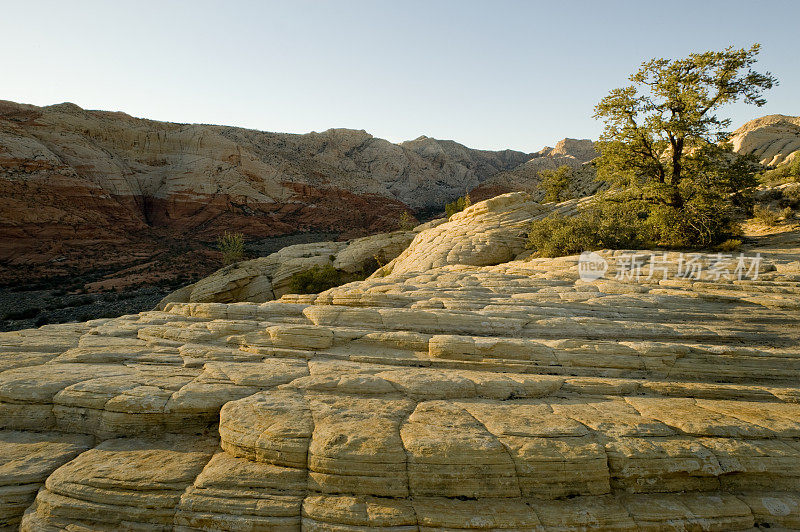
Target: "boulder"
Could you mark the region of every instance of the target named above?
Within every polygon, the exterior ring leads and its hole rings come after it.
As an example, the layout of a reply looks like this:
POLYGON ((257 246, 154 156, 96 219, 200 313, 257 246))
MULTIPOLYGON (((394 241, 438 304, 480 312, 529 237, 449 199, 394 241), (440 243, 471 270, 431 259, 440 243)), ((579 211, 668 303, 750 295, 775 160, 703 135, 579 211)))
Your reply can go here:
POLYGON ((418 231, 428 226, 424 225, 417 229, 369 236, 344 242, 323 242, 288 246, 268 256, 232 264, 193 284, 182 288, 168 295, 159 303, 158 308, 162 309, 170 302, 218 302, 222 303, 243 302, 265 302, 278 298, 288 292, 292 276, 315 266, 331 265, 340 271, 353 274, 360 272, 370 263, 385 264, 401 253, 409 244, 418 231))

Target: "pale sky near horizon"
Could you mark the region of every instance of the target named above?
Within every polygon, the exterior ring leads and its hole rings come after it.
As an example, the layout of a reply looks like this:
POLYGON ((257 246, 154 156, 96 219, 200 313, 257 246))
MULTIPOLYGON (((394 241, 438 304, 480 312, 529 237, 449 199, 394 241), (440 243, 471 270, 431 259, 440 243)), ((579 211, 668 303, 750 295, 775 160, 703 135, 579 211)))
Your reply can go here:
POLYGON ((473 148, 536 151, 565 137, 597 139, 603 126, 592 118, 594 105, 613 88, 623 86, 642 61, 655 57, 679 58, 692 52, 762 44, 757 71, 770 70, 781 84, 767 93, 768 104, 761 108, 739 104, 720 114, 733 118, 733 129, 751 118, 774 113, 800 115, 800 62, 797 41, 800 24, 800 0, 674 0, 670 2, 565 0, 541 2, 516 0, 292 1, 80 1, 0 0, 0 98, 39 106, 69 101, 88 109, 119 110, 138 117, 177 122, 222 124, 271 131, 302 133, 337 127, 361 129, 396 143, 423 135, 455 140, 473 148))

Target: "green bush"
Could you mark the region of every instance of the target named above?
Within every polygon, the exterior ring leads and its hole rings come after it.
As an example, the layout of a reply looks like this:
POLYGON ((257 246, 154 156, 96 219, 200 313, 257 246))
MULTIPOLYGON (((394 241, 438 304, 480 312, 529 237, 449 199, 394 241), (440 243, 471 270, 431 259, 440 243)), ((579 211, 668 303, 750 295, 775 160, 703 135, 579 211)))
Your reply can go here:
POLYGON ((462 211, 468 207, 472 204, 469 194, 468 194, 463 197, 460 197, 456 200, 452 202, 445 205, 445 211, 448 218, 457 213, 462 211))
POLYGON ((739 234, 738 227, 732 218, 730 204, 719 197, 711 195, 696 196, 680 208, 655 202, 650 198, 637 198, 627 194, 600 198, 593 204, 571 217, 555 215, 533 222, 528 237, 528 248, 534 250, 538 256, 562 256, 600 249, 639 249, 655 247, 693 249, 713 247, 733 238, 739 234))
POLYGON ((528 236, 527 247, 535 251, 539 256, 552 257, 575 254, 587 250, 600 249, 599 240, 595 238, 593 228, 588 216, 578 215, 573 218, 569 218, 556 214, 543 219, 534 221, 531 226, 528 236))
POLYGON ((544 202, 558 202, 568 200, 572 198, 568 191, 569 186, 573 178, 573 170, 567 165, 563 165, 554 170, 543 170, 538 173, 541 179, 540 186, 545 190, 544 202))
POLYGON ((314 266, 307 270, 294 274, 290 279, 289 293, 304 294, 316 294, 339 285, 344 284, 341 272, 329 264, 322 266, 314 266))
POLYGON ((534 250, 538 255, 551 257, 575 254, 585 251, 607 248, 616 249, 625 249, 645 247, 651 243, 648 226, 644 221, 641 210, 622 203, 609 203, 601 202, 582 211, 571 217, 556 214, 533 222, 528 237, 528 248, 534 250))
POLYGON ((791 205, 795 207, 800 206, 800 186, 793 186, 791 187, 787 187, 782 191, 782 195, 785 200, 791 205))
POLYGON ((362 264, 360 272, 350 273, 334 268, 332 264, 327 264, 323 266, 316 265, 309 269, 296 273, 290 278, 289 293, 302 294, 316 294, 337 286, 355 281, 364 280, 381 267, 381 260, 376 256, 365 260, 362 264))
POLYGON ((222 253, 224 266, 241 261, 244 255, 244 235, 241 233, 230 233, 226 231, 223 235, 218 238, 217 243, 218 250, 222 253))

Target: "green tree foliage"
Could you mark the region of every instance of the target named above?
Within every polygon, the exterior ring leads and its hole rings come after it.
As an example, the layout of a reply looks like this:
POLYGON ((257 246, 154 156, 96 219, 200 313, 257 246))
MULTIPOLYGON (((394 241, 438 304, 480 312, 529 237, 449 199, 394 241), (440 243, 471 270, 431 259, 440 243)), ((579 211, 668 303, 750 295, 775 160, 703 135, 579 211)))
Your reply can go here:
POLYGON ((217 243, 218 250, 222 253, 224 265, 228 265, 242 260, 244 256, 244 235, 241 233, 230 233, 226 231, 223 235, 218 238, 217 243))
POLYGON ((546 169, 538 172, 541 180, 540 185, 545 191, 544 202, 558 202, 565 201, 572 198, 568 191, 569 186, 573 179, 573 169, 567 165, 563 165, 554 170, 546 169))
MULTIPOLYGON (((654 184, 669 191, 665 198, 680 207, 684 198, 678 188, 683 181, 699 178, 698 171, 705 168, 710 155, 719 159, 718 143, 728 138, 725 130, 730 124, 730 119, 719 119, 715 113, 721 106, 741 100, 760 107, 767 102, 761 94, 778 83, 770 73, 761 74, 751 70, 761 45, 755 44, 749 49, 734 50, 731 46, 723 51, 694 54, 681 60, 653 59, 642 64, 641 69, 629 78, 633 85, 613 90, 595 107, 595 117, 605 121, 605 128, 599 143, 600 156, 597 162, 599 178, 629 186, 654 184)), ((714 181, 726 187, 725 172, 714 181)))
POLYGON ((739 233, 735 218, 735 208, 752 206, 751 192, 758 167, 753 158, 738 156, 725 141, 730 121, 714 114, 721 106, 741 100, 759 107, 766 103, 761 94, 778 83, 770 73, 760 74, 752 69, 760 48, 757 44, 748 49, 728 48, 722 51, 693 54, 683 60, 655 59, 646 62, 630 77, 631 85, 611 91, 595 108, 595 118, 604 120, 605 128, 598 146, 601 155, 595 162, 599 179, 612 185, 613 191, 598 197, 594 204, 571 219, 556 217, 534 222, 528 245, 542 255, 559 255, 600 248, 641 247, 699 248, 719 245, 739 233))
POLYGON ((466 196, 460 197, 454 201, 445 205, 445 211, 448 218, 454 214, 462 211, 468 207, 472 204, 469 194, 464 195, 466 196))

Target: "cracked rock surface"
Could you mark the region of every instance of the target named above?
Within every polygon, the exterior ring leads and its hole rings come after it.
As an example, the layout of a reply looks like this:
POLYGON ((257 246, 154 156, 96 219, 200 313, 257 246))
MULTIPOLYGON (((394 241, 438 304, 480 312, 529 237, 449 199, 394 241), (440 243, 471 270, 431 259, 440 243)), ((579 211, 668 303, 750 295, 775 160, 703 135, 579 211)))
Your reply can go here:
POLYGON ((784 259, 765 255, 758 279, 615 279, 614 262, 622 252, 600 252, 612 265, 604 280, 581 282, 576 258, 513 260, 494 265, 450 263, 415 269, 413 248, 396 260, 394 272, 308 296, 290 296, 264 303, 168 303, 163 311, 0 334, 0 527, 25 530, 329 531, 562 530, 735 530, 800 529, 800 271, 784 259))

